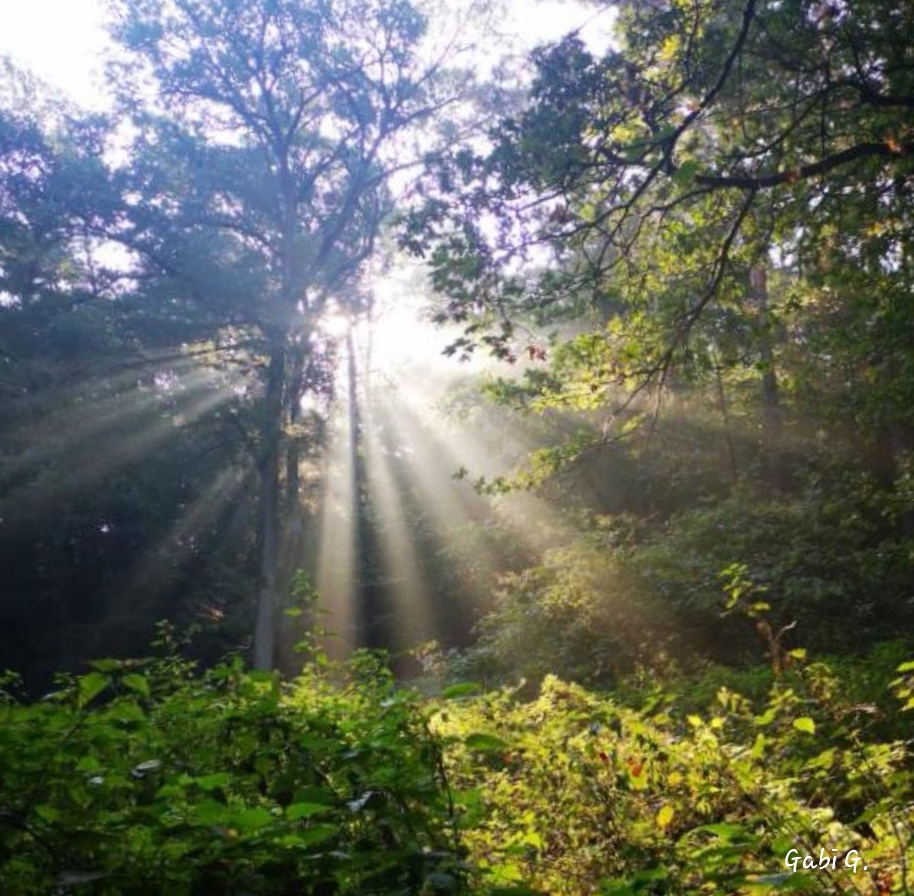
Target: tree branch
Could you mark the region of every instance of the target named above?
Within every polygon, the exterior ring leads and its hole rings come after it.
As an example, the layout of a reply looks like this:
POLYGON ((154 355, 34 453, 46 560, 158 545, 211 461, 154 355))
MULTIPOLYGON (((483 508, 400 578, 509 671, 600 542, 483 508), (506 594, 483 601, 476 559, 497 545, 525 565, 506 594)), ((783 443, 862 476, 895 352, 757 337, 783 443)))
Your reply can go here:
POLYGON ((698 174, 693 178, 696 184, 713 188, 732 188, 754 191, 792 183, 826 173, 841 166, 867 158, 900 159, 914 152, 914 142, 869 142, 856 145, 812 163, 783 171, 759 175, 730 175, 698 174))

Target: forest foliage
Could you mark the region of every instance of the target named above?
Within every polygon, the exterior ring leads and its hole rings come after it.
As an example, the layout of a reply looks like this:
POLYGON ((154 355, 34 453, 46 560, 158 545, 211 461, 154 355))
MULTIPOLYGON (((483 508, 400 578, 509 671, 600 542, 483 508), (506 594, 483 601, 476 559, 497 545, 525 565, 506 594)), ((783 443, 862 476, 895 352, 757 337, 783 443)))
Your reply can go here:
POLYGON ((1 728, 3 813, 0 817, 0 879, 4 893, 142 894, 433 893, 538 894, 707 893, 908 893, 911 881, 912 815, 910 757, 897 709, 912 705, 912 662, 895 669, 898 649, 870 660, 869 675, 854 683, 836 666, 809 661, 796 649, 794 670, 749 696, 724 685, 705 706, 691 683, 647 674, 635 679, 620 700, 547 675, 536 700, 521 700, 511 688, 481 693, 475 684, 450 685, 433 701, 397 684, 380 658, 365 653, 342 668, 318 662, 288 685, 269 673, 246 671, 237 659, 200 673, 174 653, 139 661, 98 661, 87 675, 65 680, 44 701, 30 705, 17 701, 13 679, 4 681, 1 728), (877 703, 864 703, 875 682, 886 689, 877 703))
MULTIPOLYGON (((0 890, 5 894, 494 894, 911 893, 914 838, 910 711, 914 702, 914 453, 911 297, 914 70, 911 5, 873 0, 589 0, 613 33, 600 51, 579 30, 533 51, 517 80, 510 59, 477 73, 432 7, 406 0, 116 0, 108 113, 79 111, 6 62, 0 101, 0 665, 12 669, 0 686, 0 890), (428 315, 455 335, 445 354, 465 362, 488 353, 500 366, 465 366, 438 397, 446 418, 408 417, 407 387, 380 377, 354 349, 354 326, 372 326, 381 275, 408 256, 421 262, 428 315), (391 647, 396 591, 409 576, 384 566, 384 548, 396 540, 426 588, 437 638, 402 656, 365 651, 331 663, 316 575, 319 556, 335 549, 352 580, 353 626, 363 646, 391 647), (329 456, 330 433, 343 417, 348 467, 329 456), (376 482, 379 455, 398 513, 385 517, 376 482), (332 514, 348 525, 348 555, 321 528, 332 514), (335 508, 325 486, 334 474, 349 483, 349 505, 335 508), (158 620, 167 619, 155 659, 149 646, 158 620)), ((413 369, 411 387, 444 381, 413 369)))

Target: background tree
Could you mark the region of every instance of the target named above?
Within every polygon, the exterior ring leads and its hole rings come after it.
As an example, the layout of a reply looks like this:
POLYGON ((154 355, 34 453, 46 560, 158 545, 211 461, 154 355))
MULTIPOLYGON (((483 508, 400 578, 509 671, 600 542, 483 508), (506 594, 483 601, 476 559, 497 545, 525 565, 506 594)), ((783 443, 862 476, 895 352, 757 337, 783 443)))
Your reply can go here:
POLYGON ((202 331, 174 307, 140 294, 104 245, 109 234, 120 227, 124 212, 118 182, 102 161, 106 122, 79 115, 21 72, 8 68, 7 92, 0 118, 0 358, 0 393, 4 407, 0 464, 0 548, 7 559, 0 600, 3 617, 2 661, 23 671, 31 688, 46 687, 56 669, 72 668, 91 654, 145 652, 156 620, 166 616, 189 623, 208 618, 210 636, 201 651, 225 649, 244 617, 242 597, 252 586, 246 575, 253 543, 245 531, 252 498, 241 467, 237 437, 203 397, 226 388, 218 371, 207 372, 191 357, 174 349, 175 340, 199 340, 202 331), (212 499, 215 491, 234 497, 232 502, 212 499))
POLYGON ((455 84, 444 77, 443 62, 420 51, 427 19, 409 2, 382 3, 270 0, 255 3, 148 0, 115 5, 119 20, 112 32, 126 52, 117 74, 121 104, 134 123, 134 208, 125 241, 143 257, 143 276, 160 275, 160 287, 197 304, 214 320, 215 332, 241 327, 250 345, 255 379, 251 434, 260 493, 259 545, 262 586, 254 640, 254 663, 262 669, 273 662, 280 552, 282 467, 293 473, 285 483, 294 489, 296 443, 285 440, 305 393, 323 388, 327 381, 312 376, 320 320, 333 306, 359 311, 358 279, 391 204, 386 187, 392 174, 416 160, 405 144, 406 134, 453 99, 455 84))
MULTIPOLYGON (((722 570, 744 560, 780 624, 799 620, 805 640, 823 613, 844 613, 862 638, 877 637, 886 614, 908 617, 901 557, 911 551, 907 533, 911 323, 904 296, 909 298, 912 64, 902 36, 909 12, 884 5, 745 2, 620 4, 613 47, 598 57, 574 34, 533 54, 537 73, 524 110, 504 117, 486 145, 456 146, 432 200, 408 218, 403 243, 428 259, 441 300, 439 317, 466 325, 455 351, 487 346, 516 369, 488 388, 497 401, 537 413, 552 430, 514 480, 477 480, 485 490, 532 486, 578 510, 584 505, 600 516, 635 515, 634 537, 608 551, 596 576, 587 549, 602 527, 586 518, 565 546, 503 590, 480 645, 517 670, 517 643, 527 657, 593 639, 569 654, 592 657, 627 628, 618 622, 648 607, 659 637, 614 646, 616 659, 664 647, 663 629, 684 635, 682 655, 752 648, 719 619, 722 570), (836 511, 848 520, 839 537, 828 521, 836 511), (841 552, 813 541, 824 531, 841 552), (581 615, 606 622, 575 628, 581 615), (854 457, 864 459, 865 475, 853 471, 854 457)), ((835 628, 820 645, 846 647, 835 628)))

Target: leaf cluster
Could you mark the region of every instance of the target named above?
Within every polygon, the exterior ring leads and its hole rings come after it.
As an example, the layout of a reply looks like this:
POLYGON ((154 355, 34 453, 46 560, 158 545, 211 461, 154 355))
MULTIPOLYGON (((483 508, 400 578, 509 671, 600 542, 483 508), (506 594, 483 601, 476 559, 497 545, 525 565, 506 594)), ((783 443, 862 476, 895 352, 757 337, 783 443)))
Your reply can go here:
POLYGON ((832 669, 813 662, 753 700, 725 687, 700 711, 685 710, 684 697, 657 681, 632 707, 549 675, 536 699, 523 703, 509 690, 443 704, 436 725, 450 743, 447 753, 451 779, 463 791, 457 801, 465 842, 487 881, 512 893, 586 894, 813 893, 908 893, 910 885, 912 783, 909 751, 900 740, 881 740, 868 728, 868 707, 857 706, 832 669), (793 871, 784 863, 791 849, 818 857, 824 847, 826 857, 841 856, 834 869, 793 871), (852 848, 864 858, 852 872, 843 859, 852 848))
POLYGON ((99 661, 87 675, 63 681, 56 693, 33 705, 6 698, 0 708, 0 887, 4 894, 169 894, 408 893, 459 890, 460 880, 436 741, 430 736, 413 695, 398 689, 376 661, 354 664, 348 684, 334 686, 316 673, 285 687, 271 674, 247 672, 234 660, 197 675, 190 664, 175 657, 159 661, 99 661))

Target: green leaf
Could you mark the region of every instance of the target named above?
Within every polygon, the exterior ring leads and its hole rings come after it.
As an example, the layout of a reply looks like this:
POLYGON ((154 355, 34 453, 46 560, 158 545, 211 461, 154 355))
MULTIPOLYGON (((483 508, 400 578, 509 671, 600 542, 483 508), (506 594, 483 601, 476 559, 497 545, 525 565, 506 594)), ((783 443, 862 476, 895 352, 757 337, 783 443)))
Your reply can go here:
POLYGON ((53 806, 40 804, 34 808, 35 814, 45 822, 51 824, 53 824, 59 821, 61 817, 61 813, 59 809, 53 806))
POLYGON ((535 831, 527 831, 523 836, 522 841, 525 845, 533 847, 538 850, 542 850, 544 847, 544 843, 540 834, 535 831))
POLYGON ((194 783, 202 789, 208 792, 226 786, 231 782, 232 778, 230 774, 224 772, 204 776, 194 779, 194 783))
POLYGON ((110 677, 99 672, 95 671, 83 676, 79 679, 77 704, 79 708, 83 708, 110 685, 111 681, 110 677))
POLYGON ((320 813, 330 811, 330 806, 315 803, 301 802, 288 806, 285 812, 287 819, 291 821, 307 818, 320 813))
POLYGON ((330 790, 326 788, 318 786, 308 786, 295 791, 293 799, 293 803, 310 803, 332 808, 338 806, 339 800, 336 794, 330 790))
POLYGON ((109 715, 109 718, 115 721, 127 723, 138 722, 142 722, 146 718, 142 708, 135 701, 129 700, 121 700, 112 705, 109 715))
POLYGON ((274 816, 268 809, 261 807, 254 807, 242 811, 234 815, 231 820, 237 826, 246 830, 254 830, 265 826, 269 824, 274 820, 274 816))
POLYGON ((139 693, 145 698, 149 698, 151 694, 150 686, 148 681, 144 676, 135 674, 125 675, 122 680, 125 686, 139 693))
POLYGON ((695 176, 699 172, 701 167, 700 163, 694 160, 688 160, 680 165, 672 175, 672 179, 675 184, 680 187, 688 187, 695 176))
POLYGON ((810 717, 801 717, 793 721, 793 727, 799 731, 810 734, 815 734, 816 729, 815 722, 810 717))
POLYGON ((480 693, 481 689, 479 684, 472 682, 464 682, 452 685, 443 690, 441 695, 443 699, 454 699, 474 695, 480 693))
POLYGON ((123 661, 108 658, 89 661, 88 664, 92 669, 103 673, 108 673, 120 670, 124 665, 123 661))
POLYGON ((474 733, 467 736, 464 740, 465 746, 469 749, 481 752, 500 752, 505 750, 509 747, 506 742, 495 736, 482 733, 474 733))
POLYGON ((319 824, 308 827, 297 835, 296 840, 300 846, 312 846, 323 842, 335 836, 339 833, 339 829, 336 825, 326 824, 319 824))
POLYGON ((211 799, 206 799, 194 807, 194 812, 197 818, 201 823, 208 824, 220 824, 225 822, 229 814, 229 810, 227 806, 221 803, 211 799))

